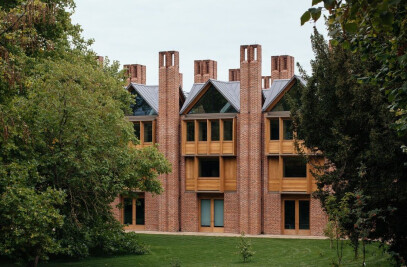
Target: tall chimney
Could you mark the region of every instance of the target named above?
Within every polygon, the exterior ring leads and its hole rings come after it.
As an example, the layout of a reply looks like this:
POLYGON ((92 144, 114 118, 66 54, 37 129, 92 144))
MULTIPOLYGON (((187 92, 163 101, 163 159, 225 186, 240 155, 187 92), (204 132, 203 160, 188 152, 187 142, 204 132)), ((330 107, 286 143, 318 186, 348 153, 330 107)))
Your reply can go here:
POLYGON ((126 71, 127 77, 127 84, 129 84, 131 82, 141 84, 146 84, 146 66, 138 64, 128 64, 123 66, 126 71))
POLYGON ((250 234, 261 234, 261 228, 261 196, 259 192, 261 192, 262 158, 260 151, 262 146, 261 132, 262 130, 262 95, 261 88, 262 78, 261 74, 262 58, 262 50, 260 45, 242 45, 240 48, 240 109, 238 127, 239 131, 237 132, 239 143, 239 157, 237 158, 238 164, 240 170, 238 174, 239 214, 240 231, 246 232, 250 234))
POLYGON ((262 76, 262 89, 267 89, 271 87, 271 76, 262 76))
POLYGON ((271 82, 276 79, 291 79, 294 75, 294 57, 287 55, 282 55, 280 56, 272 56, 271 59, 271 82))
POLYGON ((213 60, 195 60, 194 63, 194 83, 205 83, 207 80, 212 79, 217 79, 217 62, 213 60))
POLYGON ((229 81, 240 81, 240 69, 229 69, 229 81))
POLYGON ((160 175, 159 178, 163 186, 164 191, 161 195, 157 196, 160 200, 158 203, 158 231, 179 231, 179 207, 178 203, 179 197, 179 189, 180 150, 176 149, 179 145, 180 117, 179 119, 180 104, 179 103, 180 95, 181 76, 179 72, 179 51, 165 51, 159 53, 159 116, 157 117, 159 150, 163 153, 172 166, 172 173, 160 175))

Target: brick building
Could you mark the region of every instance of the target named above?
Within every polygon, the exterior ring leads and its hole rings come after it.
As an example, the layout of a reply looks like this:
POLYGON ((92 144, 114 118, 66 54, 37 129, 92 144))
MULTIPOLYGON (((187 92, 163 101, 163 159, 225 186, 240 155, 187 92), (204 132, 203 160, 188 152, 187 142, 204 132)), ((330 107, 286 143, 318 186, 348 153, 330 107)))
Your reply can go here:
MULTIPOLYGON (((229 69, 229 81, 217 81, 217 62, 212 60, 196 60, 194 66, 194 84, 186 97, 182 90, 182 76, 179 72, 179 53, 175 51, 159 52, 159 86, 146 86, 146 67, 139 65, 124 65, 129 75, 127 90, 136 95, 136 103, 133 107, 133 114, 127 118, 134 123, 134 130, 141 147, 159 144, 159 149, 172 164, 172 173, 159 176, 164 190, 163 194, 156 196, 141 191, 137 200, 120 195, 113 204, 115 216, 129 229, 167 231, 247 233, 252 234, 278 234, 321 235, 326 222, 326 217, 320 206, 319 201, 312 198, 311 194, 316 188, 315 181, 311 174, 312 164, 305 163, 295 150, 287 99, 287 93, 295 97, 304 82, 294 74, 294 58, 288 55, 271 57, 271 76, 262 76, 262 51, 260 45, 245 45, 240 47, 240 69, 229 69), (124 207, 120 210, 115 206, 121 201, 124 207)), ((321 163, 324 159, 317 155, 310 155, 315 162, 321 163)))

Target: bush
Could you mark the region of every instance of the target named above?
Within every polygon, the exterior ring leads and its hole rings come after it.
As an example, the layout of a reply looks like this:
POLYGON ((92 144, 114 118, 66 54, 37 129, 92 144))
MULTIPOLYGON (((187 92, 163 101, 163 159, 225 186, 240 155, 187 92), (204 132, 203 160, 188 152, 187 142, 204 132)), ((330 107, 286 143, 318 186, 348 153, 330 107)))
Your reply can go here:
POLYGON ((249 259, 256 253, 252 250, 251 246, 251 242, 246 239, 244 232, 242 232, 240 238, 237 248, 239 249, 239 253, 241 256, 243 260, 243 262, 247 262, 251 260, 249 259))

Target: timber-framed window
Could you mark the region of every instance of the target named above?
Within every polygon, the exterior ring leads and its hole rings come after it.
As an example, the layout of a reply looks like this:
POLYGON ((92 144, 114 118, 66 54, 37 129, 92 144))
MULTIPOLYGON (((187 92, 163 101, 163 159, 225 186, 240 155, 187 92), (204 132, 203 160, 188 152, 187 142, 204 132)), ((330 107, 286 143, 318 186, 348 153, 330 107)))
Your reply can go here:
POLYGON ((145 223, 145 202, 144 193, 141 193, 137 198, 125 196, 121 197, 122 208, 121 213, 121 220, 122 224, 124 224, 126 228, 131 229, 140 229, 140 230, 144 229, 145 223))
POLYGON ((132 121, 133 125, 134 133, 135 137, 139 140, 139 146, 143 147, 144 146, 149 146, 155 144, 155 120, 151 121, 132 121))

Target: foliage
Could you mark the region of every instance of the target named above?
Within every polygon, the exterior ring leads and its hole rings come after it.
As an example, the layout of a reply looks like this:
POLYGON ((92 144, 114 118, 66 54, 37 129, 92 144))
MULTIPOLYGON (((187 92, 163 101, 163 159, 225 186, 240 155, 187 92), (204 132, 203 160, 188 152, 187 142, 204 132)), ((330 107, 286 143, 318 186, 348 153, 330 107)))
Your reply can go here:
POLYGON ((338 34, 338 28, 330 28, 330 34, 333 39, 331 43, 334 45, 340 44, 345 48, 354 52, 360 53, 362 61, 367 62, 371 56, 381 65, 377 68, 366 72, 359 76, 360 81, 368 82, 384 90, 390 103, 389 107, 397 118, 395 125, 400 135, 407 135, 407 1, 395 0, 385 1, 375 0, 371 1, 363 0, 350 0, 346 1, 338 0, 314 0, 312 3, 313 7, 304 13, 301 19, 302 24, 311 19, 316 20, 319 18, 323 9, 327 9, 329 13, 327 21, 328 25, 338 25, 341 33, 342 34, 338 34), (323 1, 323 7, 317 5, 323 1))
POLYGON ((125 234, 111 213, 111 203, 117 195, 137 189, 157 194, 161 192, 161 185, 156 176, 171 171, 170 165, 156 147, 137 149, 131 144, 139 142, 134 137, 132 125, 124 117, 133 101, 129 93, 123 89, 123 76, 118 63, 107 60, 103 66, 95 63, 95 54, 87 48, 90 43, 81 39, 79 26, 71 24, 70 18, 74 2, 70 0, 14 0, 0 3, 0 177, 0 202, 2 211, 0 215, 0 236, 7 236, 11 239, 0 239, 0 253, 16 260, 29 261, 57 254, 75 257, 84 257, 99 251, 109 254, 120 254, 125 251, 137 254, 147 252, 146 248, 137 241, 133 234, 125 234))
POLYGON ((406 246, 407 229, 398 222, 406 220, 407 194, 407 173, 404 164, 407 160, 407 155, 400 150, 400 146, 407 141, 398 135, 392 126, 396 119, 388 110, 388 102, 384 92, 379 89, 379 85, 373 85, 369 83, 360 83, 357 78, 382 66, 371 56, 368 61, 361 60, 362 54, 358 52, 353 53, 339 46, 329 47, 322 35, 315 31, 311 39, 315 55, 315 59, 311 61, 313 76, 305 76, 308 85, 303 89, 300 104, 292 107, 292 113, 296 130, 304 141, 306 146, 321 151, 328 161, 322 168, 322 174, 316 174, 318 190, 315 195, 324 203, 329 196, 334 196, 338 206, 347 193, 352 193, 354 197, 349 197, 349 212, 345 220, 340 221, 341 227, 346 230, 346 235, 355 240, 360 237, 360 231, 354 227, 361 215, 358 214, 355 196, 358 194, 366 197, 364 205, 360 210, 365 216, 370 216, 368 239, 379 239, 390 244, 390 249, 404 257, 407 255, 406 246))
POLYGON ((250 241, 245 237, 245 234, 246 233, 242 232, 240 237, 239 240, 237 247, 239 251, 238 253, 239 253, 243 260, 243 262, 247 262, 251 260, 251 257, 253 257, 255 253, 252 249, 252 245, 250 241))
POLYGON ((56 229, 62 226, 63 222, 63 218, 56 206, 63 205, 65 196, 64 192, 49 187, 40 192, 31 187, 26 186, 26 181, 31 171, 29 166, 20 166, 17 164, 10 164, 6 170, 1 170, 0 175, 1 192, 0 199, 0 254, 15 257, 20 264, 25 261, 36 264, 39 259, 47 260, 47 254, 59 252, 60 245, 55 233, 56 229))
POLYGON ((333 242, 334 241, 336 236, 337 236, 337 232, 335 227, 335 223, 334 222, 329 220, 326 225, 323 231, 325 236, 330 240, 330 247, 332 250, 333 242))

